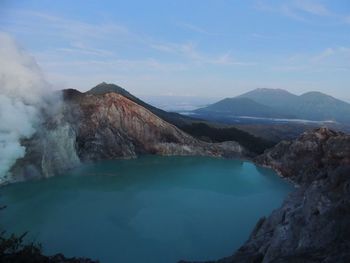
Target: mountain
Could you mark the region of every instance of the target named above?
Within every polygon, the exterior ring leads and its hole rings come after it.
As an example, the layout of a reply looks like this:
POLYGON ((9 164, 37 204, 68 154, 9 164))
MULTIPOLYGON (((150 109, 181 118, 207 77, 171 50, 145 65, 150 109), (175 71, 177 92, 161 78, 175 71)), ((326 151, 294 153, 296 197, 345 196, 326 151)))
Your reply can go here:
POLYGON ((182 131, 175 126, 168 123, 145 108, 120 94, 112 92, 91 96, 83 93, 78 100, 74 100, 68 101, 72 108, 79 107, 80 113, 78 125, 75 129, 77 131, 76 142, 80 159, 84 160, 107 159, 118 157, 134 157, 139 154, 146 153, 151 153, 165 155, 220 155, 220 150, 217 145, 205 143, 197 140, 182 131))
POLYGON ((228 116, 230 115, 239 116, 260 117, 264 117, 275 118, 279 117, 282 118, 288 116, 281 114, 277 113, 272 107, 258 103, 252 99, 248 98, 240 97, 235 98, 227 98, 203 108, 193 111, 198 114, 215 115, 219 115, 224 114, 228 116))
POLYGON ((155 107, 143 101, 131 94, 127 91, 119 86, 113 84, 109 84, 105 82, 102 82, 85 93, 88 94, 99 95, 111 92, 119 94, 127 98, 150 111, 161 118, 170 123, 178 126, 187 124, 195 119, 176 113, 172 112, 168 112, 155 107))
POLYGON ((334 121, 346 124, 350 122, 350 104, 320 92, 309 92, 298 96, 281 89, 267 89, 256 89, 231 99, 225 99, 201 109, 194 111, 199 117, 204 118, 214 113, 219 118, 219 114, 224 115, 230 114, 233 116, 244 116, 270 118, 287 118, 308 120, 315 121, 334 121), (252 103, 253 100, 256 104, 252 103))
POLYGON ((299 102, 295 110, 298 115, 303 116, 308 119, 319 120, 333 120, 341 122, 350 122, 350 104, 340 100, 328 95, 318 92, 308 92, 299 96, 299 102))
POLYGON ((239 96, 240 97, 249 98, 261 104, 269 106, 282 113, 289 115, 294 115, 298 118, 318 121, 331 120, 342 122, 346 122, 350 120, 350 104, 320 92, 308 92, 299 96, 290 93, 284 90, 278 89, 257 89, 239 96))
POLYGON ((259 89, 256 89, 238 96, 238 98, 247 98, 252 100, 263 105, 268 106, 274 108, 289 108, 296 104, 298 100, 298 96, 291 93, 285 90, 281 89, 280 89, 279 89, 257 88, 259 89))

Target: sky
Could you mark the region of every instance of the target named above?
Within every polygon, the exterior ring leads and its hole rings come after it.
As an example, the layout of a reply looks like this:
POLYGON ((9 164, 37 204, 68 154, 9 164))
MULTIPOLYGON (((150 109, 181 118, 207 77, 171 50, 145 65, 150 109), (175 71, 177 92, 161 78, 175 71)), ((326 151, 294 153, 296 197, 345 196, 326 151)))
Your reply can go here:
POLYGON ((116 1, 62 0, 58 1, 46 0, 0 0, 0 30, 14 37, 19 44, 34 57, 48 79, 57 89, 74 88, 84 91, 103 81, 117 84, 137 95, 162 95, 216 97, 232 97, 256 88, 282 88, 296 94, 317 90, 350 101, 350 0, 222 0, 180 0, 116 1))

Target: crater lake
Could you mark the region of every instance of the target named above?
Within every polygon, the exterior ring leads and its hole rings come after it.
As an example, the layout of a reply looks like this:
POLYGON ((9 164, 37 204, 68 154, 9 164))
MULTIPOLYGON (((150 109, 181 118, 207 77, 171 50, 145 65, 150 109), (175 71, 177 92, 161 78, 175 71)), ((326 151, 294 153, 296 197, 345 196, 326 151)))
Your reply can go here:
POLYGON ((87 257, 100 260, 101 263, 113 263, 117 262, 130 263, 142 262, 159 263, 176 262, 182 259, 191 260, 212 260, 228 256, 245 242, 260 217, 269 215, 272 210, 279 207, 288 193, 293 190, 293 186, 281 178, 272 170, 257 166, 248 161, 204 157, 173 157, 145 156, 137 159, 105 161, 92 164, 85 164, 60 176, 39 180, 13 184, 0 188, 0 204, 8 207, 0 212, 0 227, 10 233, 21 234, 29 230, 26 240, 40 243, 45 254, 63 253, 68 257, 87 257))

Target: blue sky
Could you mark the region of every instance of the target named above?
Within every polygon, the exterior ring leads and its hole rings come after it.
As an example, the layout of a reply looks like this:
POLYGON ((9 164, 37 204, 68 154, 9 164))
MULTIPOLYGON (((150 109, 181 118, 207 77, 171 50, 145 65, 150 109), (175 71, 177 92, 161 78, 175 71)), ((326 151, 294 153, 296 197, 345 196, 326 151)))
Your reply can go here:
POLYGON ((255 88, 283 88, 297 94, 312 90, 318 90, 346 100, 350 100, 350 2, 346 0, 288 0, 284 1, 256 0, 163 1, 116 1, 62 0, 58 1, 44 0, 0 0, 0 30, 9 33, 27 50, 34 56, 50 82, 58 88, 76 88, 84 91, 103 81, 117 83, 135 94, 219 97, 231 97, 255 88))

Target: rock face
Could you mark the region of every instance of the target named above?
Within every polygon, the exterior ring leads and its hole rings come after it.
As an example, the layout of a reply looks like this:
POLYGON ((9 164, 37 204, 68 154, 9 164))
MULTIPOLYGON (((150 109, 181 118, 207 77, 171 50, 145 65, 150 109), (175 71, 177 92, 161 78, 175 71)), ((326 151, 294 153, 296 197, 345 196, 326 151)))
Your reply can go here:
MULTIPOLYGON (((107 93, 100 95, 82 95, 79 99, 70 101, 72 108, 79 108, 79 120, 76 126, 77 134, 77 144, 78 154, 82 160, 108 159, 118 157, 134 157, 138 154, 147 153, 166 155, 207 155, 220 156, 224 154, 222 145, 209 144, 197 140, 188 135, 177 128, 161 119, 146 109, 135 103, 123 96, 115 93, 107 93)), ((231 152, 241 154, 241 148, 236 143, 231 152)))
POLYGON ((289 195, 281 207, 273 212, 269 217, 260 219, 248 240, 233 256, 217 261, 220 262, 311 262, 350 262, 350 136, 323 128, 304 133, 297 140, 290 142, 282 142, 256 159, 257 163, 274 168, 284 177, 299 185, 296 191, 289 195))
POLYGON ((24 180, 32 176, 51 176, 63 171, 64 169, 73 167, 83 161, 90 161, 121 158, 133 158, 141 154, 180 155, 195 155, 240 157, 245 154, 245 150, 237 142, 211 143, 203 142, 194 138, 160 118, 147 109, 120 94, 113 92, 98 94, 84 93, 74 90, 65 90, 63 94, 64 100, 60 112, 48 119, 43 130, 37 133, 32 140, 25 142, 27 150, 27 155, 19 161, 12 171, 17 180, 24 180))
POLYGON ((183 125, 188 124, 195 120, 189 116, 183 115, 173 112, 168 112, 155 107, 141 100, 127 91, 121 87, 114 84, 102 82, 93 88, 86 92, 87 94, 100 95, 106 94, 111 92, 119 94, 129 99, 139 105, 145 108, 162 119, 169 123, 173 124, 178 127, 183 125))

